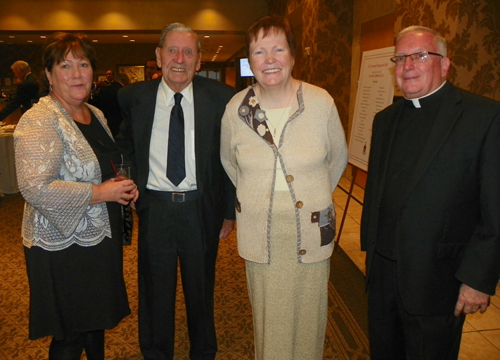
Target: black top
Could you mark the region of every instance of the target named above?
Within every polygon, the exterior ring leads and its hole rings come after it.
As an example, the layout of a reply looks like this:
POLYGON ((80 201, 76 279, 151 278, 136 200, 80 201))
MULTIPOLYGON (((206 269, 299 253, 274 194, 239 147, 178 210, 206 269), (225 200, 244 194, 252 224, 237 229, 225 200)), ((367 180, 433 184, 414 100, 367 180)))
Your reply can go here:
POLYGON ((419 159, 433 125, 443 97, 443 88, 435 93, 419 100, 421 108, 416 108, 411 100, 406 100, 396 128, 393 142, 390 151, 385 184, 383 195, 381 200, 376 252, 390 259, 397 260, 397 250, 398 214, 403 202, 403 196, 406 192, 408 183, 412 176, 415 167, 419 159))
MULTIPOLYGON (((102 183, 109 179, 116 177, 111 161, 115 164, 123 163, 121 154, 115 142, 108 134, 93 113, 91 113, 91 122, 88 126, 75 121, 75 122, 92 148, 98 159, 102 175, 102 183)), ((114 202, 106 202, 110 219, 112 235, 115 238, 121 238, 123 229, 122 228, 123 224, 121 216, 121 204, 114 202)))

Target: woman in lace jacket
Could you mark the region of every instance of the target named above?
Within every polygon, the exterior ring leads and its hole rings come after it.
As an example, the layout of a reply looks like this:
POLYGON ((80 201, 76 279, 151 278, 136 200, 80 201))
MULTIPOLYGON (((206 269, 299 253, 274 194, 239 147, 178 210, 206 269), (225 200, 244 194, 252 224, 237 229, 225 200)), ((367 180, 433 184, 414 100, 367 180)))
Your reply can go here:
POLYGON ((288 22, 279 16, 267 16, 251 26, 247 34, 247 50, 251 69, 258 83, 235 95, 228 105, 222 121, 221 144, 221 157, 223 166, 236 187, 237 195, 238 251, 246 261, 247 285, 253 313, 256 359, 276 360, 291 359, 322 359, 327 317, 327 290, 330 266, 329 259, 333 249, 335 233, 335 215, 332 199, 332 193, 346 166, 347 154, 344 133, 333 99, 324 89, 293 79, 291 75, 294 62, 294 39, 288 22))
POLYGON ((88 360, 104 358, 104 329, 112 329, 130 312, 122 271, 122 217, 121 206, 137 199, 138 193, 132 180, 117 181, 111 162, 122 163, 122 157, 112 138, 103 113, 85 102, 90 93, 95 67, 95 53, 89 40, 82 35, 56 33, 47 39, 43 52, 43 63, 50 93, 23 115, 14 134, 17 176, 21 192, 26 201, 22 227, 22 235, 25 252, 30 290, 30 315, 29 338, 33 340, 47 336, 53 336, 49 351, 49 359, 79 359, 84 348, 88 360))

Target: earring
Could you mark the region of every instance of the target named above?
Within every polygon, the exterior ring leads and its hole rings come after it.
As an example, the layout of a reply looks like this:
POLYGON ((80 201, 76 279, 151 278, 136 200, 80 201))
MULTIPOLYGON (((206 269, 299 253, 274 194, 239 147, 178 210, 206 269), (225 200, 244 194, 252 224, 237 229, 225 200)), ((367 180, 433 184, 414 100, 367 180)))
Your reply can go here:
POLYGON ((93 100, 93 96, 97 88, 97 85, 94 81, 93 86, 93 87, 90 92, 90 100, 93 100))
POLYGON ((52 86, 53 85, 49 84, 49 90, 48 88, 49 94, 50 95, 52 91, 52 86))

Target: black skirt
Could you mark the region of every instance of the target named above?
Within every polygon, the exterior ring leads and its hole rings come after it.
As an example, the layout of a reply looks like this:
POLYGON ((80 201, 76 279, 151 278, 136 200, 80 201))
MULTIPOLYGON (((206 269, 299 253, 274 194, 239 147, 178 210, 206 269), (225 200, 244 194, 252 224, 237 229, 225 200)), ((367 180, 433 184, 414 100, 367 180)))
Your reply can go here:
POLYGON ((47 336, 53 336, 57 339, 61 339, 71 333, 113 328, 125 317, 130 313, 123 275, 122 244, 121 239, 113 239, 106 237, 97 246, 83 247, 73 243, 69 248, 59 251, 47 251, 37 247, 25 248, 25 252, 30 290, 29 339, 33 340, 47 336))

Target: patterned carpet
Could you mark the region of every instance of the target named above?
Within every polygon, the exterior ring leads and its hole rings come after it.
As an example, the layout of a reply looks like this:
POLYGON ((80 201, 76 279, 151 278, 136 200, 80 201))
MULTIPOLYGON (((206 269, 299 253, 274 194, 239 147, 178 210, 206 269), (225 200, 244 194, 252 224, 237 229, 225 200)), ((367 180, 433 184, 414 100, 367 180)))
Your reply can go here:
MULTIPOLYGON (((28 341, 28 288, 22 244, 20 238, 20 221, 22 216, 23 198, 18 194, 0 198, 0 245, 2 249, 0 260, 0 360, 39 360, 46 359, 50 339, 46 338, 35 341, 28 341)), ((218 257, 215 307, 219 349, 217 360, 253 359, 253 337, 251 311, 245 283, 244 262, 237 254, 235 235, 221 242, 218 257)), ((367 336, 351 312, 352 304, 346 305, 336 288, 330 282, 329 287, 329 317, 325 344, 324 359, 369 359, 367 336)), ((137 336, 137 241, 135 233, 133 245, 124 248, 125 264, 124 269, 132 315, 125 319, 114 330, 106 332, 106 359, 123 360, 141 360, 137 336)), ((179 291, 177 301, 176 330, 176 359, 188 359, 189 347, 182 291, 179 291)), ((87 359, 84 354, 81 359, 87 359)))

